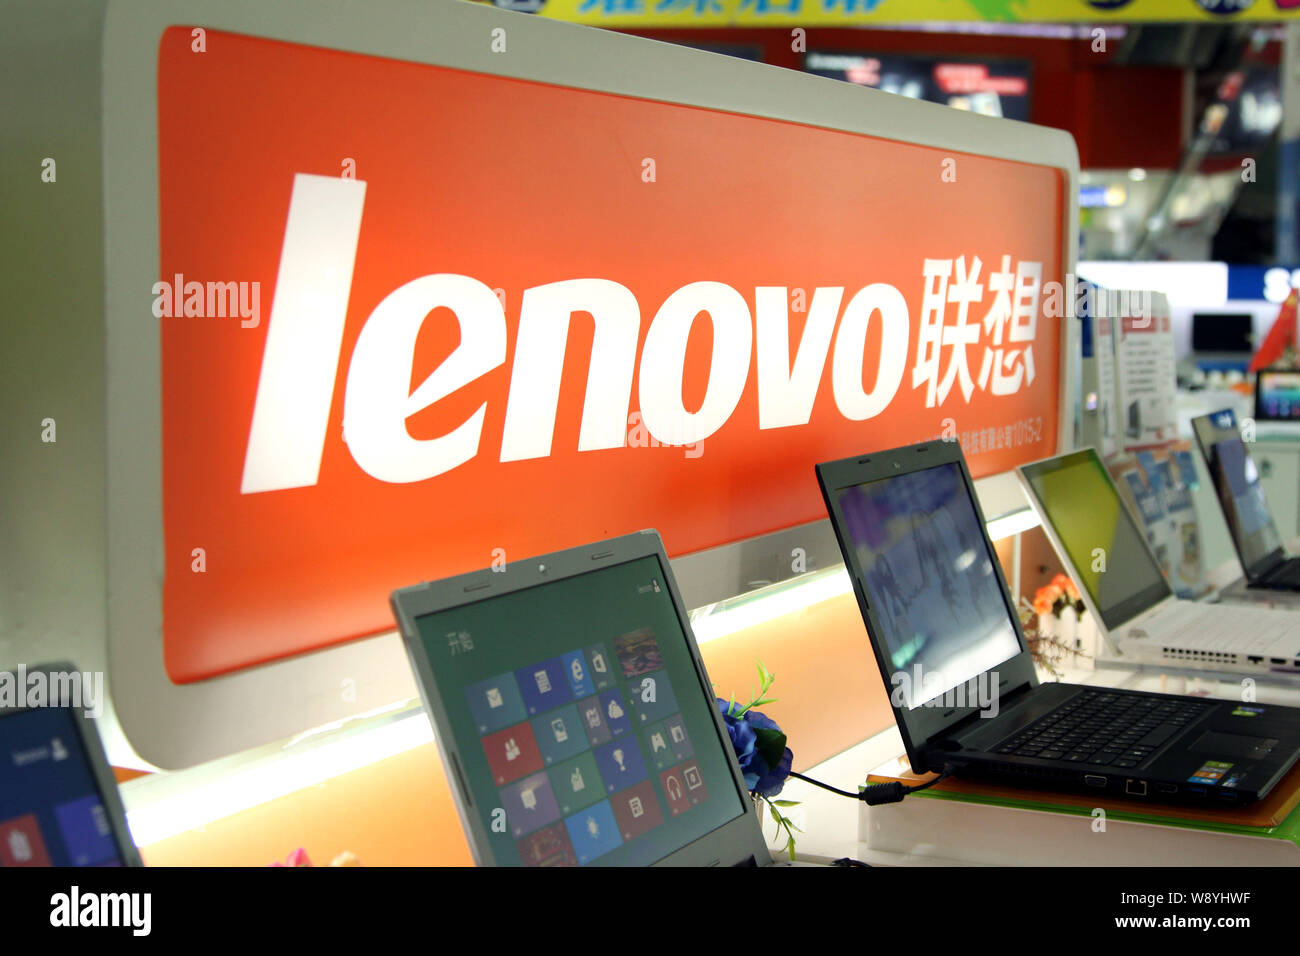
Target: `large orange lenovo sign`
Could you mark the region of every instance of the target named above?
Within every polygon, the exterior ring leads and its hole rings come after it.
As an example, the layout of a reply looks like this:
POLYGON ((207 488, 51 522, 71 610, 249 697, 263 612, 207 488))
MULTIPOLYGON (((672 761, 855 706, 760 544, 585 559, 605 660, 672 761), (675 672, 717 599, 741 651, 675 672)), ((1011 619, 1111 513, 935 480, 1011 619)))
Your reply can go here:
POLYGON ((688 552, 821 517, 812 463, 950 432, 961 437, 975 474, 998 471, 1055 450, 1060 327, 1044 315, 1044 285, 1061 278, 1061 176, 1056 170, 782 122, 212 32, 198 53, 187 29, 171 28, 163 37, 158 64, 162 275, 154 291, 162 344, 165 571, 164 649, 169 675, 182 683, 391 628, 385 597, 393 587, 644 527, 657 526, 673 553, 688 552))

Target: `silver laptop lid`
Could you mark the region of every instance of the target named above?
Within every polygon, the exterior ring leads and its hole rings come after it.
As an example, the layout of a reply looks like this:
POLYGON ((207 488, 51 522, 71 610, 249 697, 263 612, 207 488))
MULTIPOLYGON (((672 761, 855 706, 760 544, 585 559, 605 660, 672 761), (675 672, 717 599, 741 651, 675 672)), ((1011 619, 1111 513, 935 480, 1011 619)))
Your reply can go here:
POLYGON ((397 591, 392 601, 476 860, 482 865, 644 865, 663 862, 702 865, 771 861, 657 533, 644 532, 397 591))
POLYGON ((1018 471, 1032 504, 1071 568, 1077 584, 1085 592, 1107 631, 1116 629, 1174 595, 1158 561, 1094 448, 1089 448, 1020 467, 1018 471))

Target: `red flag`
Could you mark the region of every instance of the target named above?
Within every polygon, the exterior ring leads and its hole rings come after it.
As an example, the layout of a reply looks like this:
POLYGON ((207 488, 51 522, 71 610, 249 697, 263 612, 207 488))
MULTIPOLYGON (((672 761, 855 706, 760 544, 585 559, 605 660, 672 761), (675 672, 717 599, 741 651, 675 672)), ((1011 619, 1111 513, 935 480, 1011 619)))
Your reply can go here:
POLYGON ((1248 368, 1248 372, 1255 372, 1262 368, 1267 368, 1277 363, 1282 357, 1288 347, 1296 348, 1297 292, 1293 289, 1283 304, 1272 326, 1254 356, 1248 368))

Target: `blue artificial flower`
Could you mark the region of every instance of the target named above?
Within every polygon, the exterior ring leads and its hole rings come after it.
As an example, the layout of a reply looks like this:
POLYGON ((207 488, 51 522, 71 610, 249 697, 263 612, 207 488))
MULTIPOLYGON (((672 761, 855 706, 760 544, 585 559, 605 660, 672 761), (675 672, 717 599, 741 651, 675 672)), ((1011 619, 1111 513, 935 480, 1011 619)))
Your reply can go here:
POLYGON ((755 761, 763 762, 756 750, 757 738, 753 727, 745 720, 744 716, 737 717, 729 713, 730 706, 728 701, 718 698, 717 703, 724 720, 733 748, 741 767, 747 789, 752 789, 757 782, 761 773, 767 770, 765 763, 761 768, 752 766, 755 761))
POLYGON ((752 789, 767 798, 773 798, 780 794, 792 768, 793 755, 791 750, 787 747, 784 751, 782 758, 778 765, 758 780, 752 789))
MULTIPOLYGON (((770 797, 779 794, 791 769, 792 753, 787 747, 774 768, 764 756, 764 747, 760 746, 759 733, 769 736, 781 734, 779 726, 764 714, 752 709, 739 716, 729 714, 729 703, 719 698, 717 702, 725 723, 744 778, 746 788, 763 796, 770 797)), ((779 739, 783 743, 783 734, 779 739)))
POLYGON ((763 729, 780 731, 780 727, 773 720, 757 710, 751 709, 743 716, 751 725, 757 729, 763 729))

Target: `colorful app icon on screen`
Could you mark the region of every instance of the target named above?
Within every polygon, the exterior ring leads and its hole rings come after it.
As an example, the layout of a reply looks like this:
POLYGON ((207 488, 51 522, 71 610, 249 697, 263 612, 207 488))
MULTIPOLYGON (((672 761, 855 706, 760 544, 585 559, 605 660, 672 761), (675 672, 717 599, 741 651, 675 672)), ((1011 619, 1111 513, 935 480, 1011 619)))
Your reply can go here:
POLYGON ((518 841, 517 847, 521 861, 526 866, 546 867, 553 866, 577 866, 578 862, 569 837, 567 829, 561 821, 534 833, 518 841))
POLYGON ((665 670, 630 680, 628 691, 632 707, 636 714, 636 722, 642 726, 675 713, 679 710, 672 686, 665 670))
POLYGON ((557 710, 548 712, 532 720, 531 725, 544 761, 548 766, 566 759, 589 748, 588 737, 584 730, 577 706, 570 704, 557 710))
POLYGON ((585 654, 589 667, 589 674, 597 691, 608 689, 615 686, 617 676, 615 672, 619 665, 616 660, 611 658, 607 649, 602 645, 597 645, 585 649, 585 654))
POLYGON ((662 657, 652 631, 647 627, 615 638, 614 644, 623 676, 630 679, 663 668, 662 657))
POLYGON ((613 736, 606 720, 604 711, 599 697, 591 697, 578 702, 577 707, 580 720, 592 747, 608 742, 613 736))
POLYGON ((610 690, 599 695, 600 704, 605 721, 613 736, 617 737, 631 730, 631 718, 627 711, 627 706, 618 690, 610 690))
POLYGON ((595 692, 595 687, 590 666, 581 650, 561 655, 561 661, 570 685, 573 697, 578 698, 587 696, 595 692))
POLYGON ((592 753, 588 751, 571 760, 555 766, 547 771, 562 814, 568 815, 604 798, 606 794, 601 776, 592 753))
POLYGON ((501 789, 500 794, 508 825, 513 836, 520 837, 560 818, 560 811, 547 774, 537 773, 501 789))
POLYGON ((663 814, 652 784, 648 779, 634 786, 611 796, 609 801, 619 826, 621 835, 624 841, 636 839, 663 822, 663 814))
POLYGON ((94 866, 117 857, 117 852, 107 815, 98 796, 94 795, 56 806, 55 815, 72 866, 94 866))
POLYGON ((708 794, 700 768, 696 762, 692 761, 681 765, 681 773, 687 798, 693 806, 705 802, 708 794))
POLYGON ((661 773, 659 777, 661 788, 668 803, 670 814, 675 816, 690 809, 692 804, 687 794, 680 767, 675 767, 661 773))
POLYGON ((542 769, 543 761, 531 727, 528 723, 522 723, 483 738, 482 742, 493 777, 498 786, 542 769))
POLYGON ((566 818, 565 824, 580 865, 587 864, 621 845, 622 841, 613 812, 608 801, 603 801, 566 818))
POLYGON ((549 710, 573 700, 573 694, 561 658, 556 658, 518 669, 515 674, 528 714, 533 715, 549 710))
POLYGON ((693 750, 686 730, 684 720, 678 715, 667 720, 664 725, 669 744, 678 761, 684 760, 693 755, 693 750))
POLYGON ((680 762, 673 751, 670 734, 663 723, 655 723, 644 729, 642 738, 644 742, 646 757, 656 770, 663 770, 675 765, 680 762))
POLYGON ((0 866, 9 867, 50 867, 51 863, 40 829, 37 817, 33 813, 0 822, 0 866))
POLYGON ((645 779, 647 772, 645 764, 636 741, 633 737, 629 736, 614 741, 595 750, 595 758, 605 785, 606 793, 612 793, 645 779))
POLYGON ((527 714, 513 674, 505 673, 494 678, 471 685, 465 689, 471 713, 480 734, 489 733, 524 719, 527 714))

